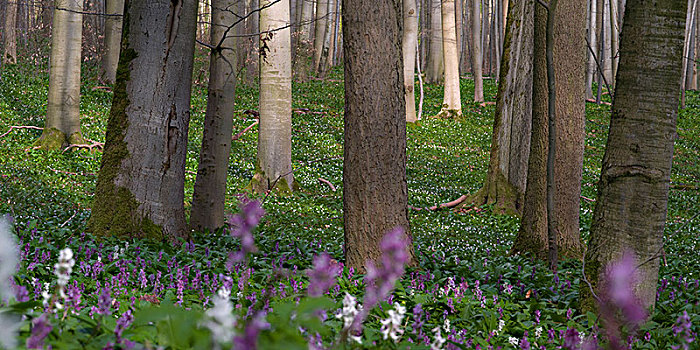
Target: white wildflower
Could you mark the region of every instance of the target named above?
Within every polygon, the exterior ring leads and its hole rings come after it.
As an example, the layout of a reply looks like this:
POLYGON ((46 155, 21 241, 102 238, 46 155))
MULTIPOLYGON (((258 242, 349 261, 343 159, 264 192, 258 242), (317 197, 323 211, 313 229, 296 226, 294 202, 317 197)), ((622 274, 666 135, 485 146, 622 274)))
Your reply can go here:
MULTIPOLYGON (((0 299, 9 298, 13 295, 9 282, 16 270, 18 259, 17 245, 8 223, 4 218, 0 218, 0 299)), ((17 345, 17 330, 20 324, 15 320, 7 316, 7 312, 0 314, 0 348, 14 349, 17 345)))
POLYGON ((206 319, 202 324, 211 331, 213 340, 219 344, 229 343, 233 340, 234 332, 234 328, 236 324, 236 318, 232 313, 233 308, 229 298, 231 291, 225 288, 221 288, 213 298, 213 306, 205 312, 206 319))
POLYGON ((584 342, 585 338, 585 334, 583 331, 579 333, 580 341, 579 343, 582 344, 584 342))
POLYGON ((442 349, 443 344, 446 342, 446 339, 442 337, 441 332, 440 325, 432 330, 435 335, 435 337, 433 341, 430 345, 431 346, 431 350, 437 350, 442 349))
POLYGON ((382 325, 381 328, 381 332, 385 341, 389 336, 395 343, 399 340, 404 331, 401 327, 401 323, 404 317, 406 311, 405 307, 404 307, 397 303, 394 303, 395 310, 388 310, 389 318, 380 321, 382 325))
POLYGON ((499 320, 497 331, 496 329, 494 332, 494 336, 498 335, 503 329, 505 325, 505 321, 502 319, 499 320))
POLYGON ((514 346, 518 346, 519 342, 519 339, 515 337, 509 337, 508 342, 512 345, 514 346))
POLYGON ((352 324, 360 309, 361 309, 361 304, 358 310, 358 306, 356 302, 356 298, 347 293, 343 300, 343 307, 340 313, 335 316, 340 319, 341 318, 343 319, 344 329, 348 329, 352 324))
POLYGON ((449 319, 445 319, 443 326, 445 333, 449 333, 451 328, 451 327, 449 319))
POLYGON ((535 329, 535 337, 538 338, 541 336, 543 329, 541 326, 535 329))
POLYGON ((75 261, 73 258, 73 251, 69 248, 65 248, 59 252, 59 257, 58 262, 54 266, 54 272, 58 279, 57 283, 61 291, 67 284, 70 278, 75 261))

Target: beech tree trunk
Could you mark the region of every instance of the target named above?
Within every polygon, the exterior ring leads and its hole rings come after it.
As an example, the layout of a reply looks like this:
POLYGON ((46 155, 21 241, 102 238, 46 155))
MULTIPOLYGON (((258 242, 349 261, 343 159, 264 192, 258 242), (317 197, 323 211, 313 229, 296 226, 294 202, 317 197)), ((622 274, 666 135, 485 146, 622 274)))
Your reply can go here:
POLYGON ((112 107, 107 127, 106 141, 97 183, 89 227, 97 235, 112 235, 120 237, 147 237, 175 242, 180 238, 187 236, 183 202, 185 161, 190 110, 190 99, 197 10, 197 0, 129 0, 126 4, 120 57, 112 107))
POLYGON ((596 70, 597 72, 596 55, 594 53, 597 47, 596 15, 597 11, 597 4, 598 0, 589 0, 589 7, 588 40, 587 46, 588 59, 588 63, 586 75, 586 99, 594 99, 593 88, 593 81, 596 70))
POLYGON ((534 35, 534 2, 529 0, 510 0, 501 66, 496 105, 496 110, 491 147, 489 169, 484 185, 469 202, 478 205, 495 205, 494 211, 501 214, 522 215, 527 179, 527 172, 532 119, 532 75, 534 35))
MULTIPOLYGON (((628 0, 620 46, 621 54, 608 140, 604 157, 586 257, 585 274, 598 296, 604 287, 604 276, 610 264, 629 253, 637 260, 635 292, 644 307, 654 308, 659 266, 663 243, 663 235, 666 219, 671 167, 676 127, 686 7, 686 0, 653 1, 649 0, 628 0)), ((595 308, 595 302, 587 284, 581 283, 582 306, 589 310, 595 308)))
MULTIPOLYGON (((585 103, 585 91, 584 87, 586 50, 585 52, 586 3, 578 0, 558 0, 553 32, 553 48, 554 70, 556 77, 556 130, 556 151, 554 163, 556 184, 554 197, 556 204, 555 212, 558 249, 559 256, 580 259, 582 250, 579 228, 580 192, 584 145, 585 103)), ((528 166, 527 184, 521 226, 513 246, 513 253, 529 253, 545 261, 549 247, 547 239, 546 171, 547 167, 548 137, 547 115, 548 111, 548 94, 545 55, 545 40, 547 11, 538 4, 535 10, 533 81, 533 98, 532 133, 528 166)))
POLYGON ((474 102, 484 102, 483 91, 483 71, 482 67, 483 55, 482 46, 481 19, 480 0, 472 0, 473 4, 472 11, 472 72, 474 79, 474 102))
POLYGON ((403 65, 404 93, 406 108, 406 122, 417 122, 415 100, 415 72, 416 62, 418 26, 418 22, 416 4, 416 0, 403 0, 403 34, 402 43, 403 65))
POLYGON ((204 129, 197 173, 194 189, 190 221, 190 227, 202 231, 206 230, 213 231, 224 225, 224 207, 226 191, 226 182, 230 151, 235 94, 237 66, 237 57, 236 53, 239 42, 228 29, 238 19, 233 12, 227 9, 233 8, 238 0, 212 0, 211 29, 210 33, 211 45, 216 47, 210 51, 210 58, 207 109, 204 122, 204 129))
POLYGON ((426 79, 426 83, 435 84, 442 82, 444 75, 444 62, 443 51, 442 28, 441 0, 430 0, 430 19, 431 17, 430 34, 430 41, 429 56, 427 60, 426 79))
POLYGON ((52 44, 50 56, 48 104, 45 126, 41 137, 35 142, 35 146, 47 150, 56 150, 70 144, 81 144, 85 143, 80 130, 80 84, 81 62, 82 16, 83 0, 56 0, 53 20, 52 35, 52 44))
POLYGON ((455 0, 441 0, 443 53, 445 69, 444 88, 444 96, 442 108, 439 114, 444 117, 460 117, 462 113, 461 106, 459 70, 459 53, 457 47, 457 40, 455 20, 455 0))
POLYGON ((289 5, 287 1, 267 0, 261 0, 260 25, 266 33, 261 35, 260 46, 269 48, 260 54, 260 77, 258 151, 257 155, 256 172, 251 182, 251 187, 255 192, 263 193, 269 190, 276 189, 282 193, 289 193, 293 188, 293 177, 291 161, 291 133, 292 129, 291 110, 292 87, 291 82, 291 43, 290 30, 288 26, 290 18, 289 5))
POLYGON ((328 24, 328 0, 317 0, 315 23, 314 48, 313 59, 313 68, 314 72, 319 73, 321 60, 323 52, 324 42, 326 35, 326 31, 328 24))
POLYGON ((409 238, 409 264, 415 260, 409 227, 407 208, 405 101, 403 97, 403 83, 401 49, 402 23, 401 0, 343 0, 343 20, 345 92, 343 191, 343 198, 346 266, 365 272, 366 263, 369 259, 377 261, 381 256, 379 243, 386 232, 398 226, 404 227, 409 238))
POLYGON ((4 38, 4 46, 3 63, 8 64, 17 64, 16 41, 16 26, 17 4, 17 0, 11 0, 6 3, 6 7, 3 38, 4 38))
POLYGON ((302 2, 301 15, 301 22, 299 25, 299 32, 297 42, 295 59, 293 63, 293 73, 295 78, 299 81, 304 81, 308 78, 309 62, 311 55, 313 41, 309 36, 313 34, 311 30, 311 24, 314 18, 313 15, 313 6, 314 2, 310 0, 298 0, 302 2))
MULTIPOLYGON (((119 59, 122 25, 122 17, 114 16, 105 17, 105 32, 104 45, 105 51, 102 58, 101 75, 102 80, 110 84, 115 82, 116 76, 116 72, 119 59)), ((124 8, 124 0, 106 0, 106 14, 122 15, 124 8)))
POLYGON ((246 65, 246 83, 251 86, 259 75, 259 54, 258 39, 260 31, 259 18, 260 0, 247 0, 247 12, 249 16, 246 21, 246 29, 248 44, 247 58, 245 63, 246 65))

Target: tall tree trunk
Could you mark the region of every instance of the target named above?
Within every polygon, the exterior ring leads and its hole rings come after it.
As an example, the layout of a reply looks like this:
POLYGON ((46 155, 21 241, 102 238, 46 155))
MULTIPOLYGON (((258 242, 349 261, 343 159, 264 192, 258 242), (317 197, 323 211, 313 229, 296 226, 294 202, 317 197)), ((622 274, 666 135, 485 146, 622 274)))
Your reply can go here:
POLYGON ((491 145, 489 169, 484 185, 468 202, 478 205, 495 205, 494 211, 498 213, 521 216, 526 188, 528 159, 530 148, 530 139, 532 119, 532 80, 534 20, 534 2, 529 0, 510 0, 501 66, 496 105, 496 111, 491 145))
POLYGON ((482 43, 481 22, 480 0, 473 0, 472 17, 472 72, 474 79, 474 102, 484 102, 483 91, 483 82, 482 55, 483 53, 481 43, 482 43))
POLYGON ((410 262, 415 260, 410 235, 407 209, 405 101, 403 97, 403 81, 401 51, 402 21, 400 0, 343 0, 343 23, 345 78, 345 133, 344 137, 343 198, 346 266, 364 272, 368 260, 378 260, 381 255, 379 243, 386 232, 398 226, 404 227, 409 238, 408 253, 410 262))
POLYGON ((431 0, 430 5, 431 17, 430 34, 430 43, 429 56, 427 62, 428 65, 426 71, 426 82, 429 83, 434 84, 442 82, 444 75, 444 62, 443 51, 442 28, 441 0, 431 0))
POLYGON ((416 0, 403 0, 403 36, 402 41, 404 94, 406 109, 406 122, 417 122, 415 100, 415 84, 416 50, 418 30, 418 22, 416 4, 416 0))
POLYGON ((262 9, 260 13, 260 26, 266 33, 261 35, 260 47, 268 47, 260 56, 260 90, 259 101, 260 111, 259 118, 258 149, 256 167, 256 173, 251 182, 252 189, 256 192, 263 193, 269 190, 276 189, 283 193, 289 193, 294 188, 291 158, 291 133, 292 129, 291 110, 292 87, 291 82, 291 42, 289 24, 289 7, 287 1, 261 0, 262 9))
MULTIPOLYGON (((609 265, 627 253, 634 256, 636 263, 635 294, 645 308, 654 308, 660 256, 663 245, 663 233, 666 219, 671 167, 676 129, 684 27, 687 1, 683 0, 655 1, 647 0, 628 0, 622 33, 620 63, 608 139, 604 157, 586 257, 585 273, 597 295, 604 289, 604 275, 609 265)), ((587 284, 581 283, 582 306, 587 309, 595 309, 594 299, 587 284)))
POLYGON ((6 5, 4 28, 3 39, 4 37, 4 46, 3 63, 8 64, 17 64, 16 41, 16 28, 17 6, 16 0, 10 0, 6 5))
POLYGON ((240 40, 236 39, 227 29, 238 19, 232 11, 228 10, 233 8, 238 0, 212 0, 211 27, 210 36, 213 48, 210 53, 209 78, 207 109, 204 122, 204 129, 197 173, 194 188, 191 213, 190 226, 200 231, 207 230, 212 231, 224 225, 224 207, 226 191, 226 182, 230 151, 235 93, 237 61, 236 51, 240 40))
POLYGON ((588 63, 586 75, 586 99, 593 99, 593 80, 597 67, 596 61, 597 57, 594 53, 597 46, 596 16, 597 10, 597 4, 598 0, 589 0, 588 44, 587 42, 588 63))
POLYGON ((48 150, 55 150, 70 144, 84 144, 80 129, 80 85, 81 63, 82 15, 83 4, 82 0, 57 0, 53 19, 52 40, 50 59, 48 104, 45 127, 41 136, 35 143, 37 147, 48 150))
POLYGON ((612 82, 614 78, 612 74, 612 24, 610 21, 611 17, 610 12, 610 0, 605 0, 604 7, 601 12, 604 17, 603 22, 603 30, 605 31, 604 40, 601 41, 604 43, 604 53, 602 59, 603 73, 608 83, 612 82))
POLYGON ((611 40, 611 79, 609 80, 613 85, 615 84, 616 74, 618 67, 619 58, 618 54, 619 46, 618 42, 619 38, 619 34, 620 26, 617 19, 618 17, 617 0, 609 0, 609 9, 611 32, 610 38, 611 40))
POLYGON ((249 49, 247 53, 246 68, 246 74, 245 78, 247 85, 252 85, 259 76, 259 52, 258 41, 259 33, 261 32, 259 22, 260 0, 247 0, 247 14, 249 15, 246 21, 248 38, 247 36, 249 49))
MULTIPOLYGON (((101 75, 102 79, 108 83, 114 83, 116 78, 116 72, 119 59, 120 46, 122 26, 122 16, 108 16, 105 21, 105 34, 104 43, 105 51, 102 58, 101 75)), ((125 0, 106 0, 106 13, 112 15, 119 15, 123 14, 125 0)))
POLYGON ((329 0, 317 0, 315 23, 314 48, 313 59, 313 71, 317 73, 319 72, 323 50, 326 31, 328 22, 328 4, 329 0))
POLYGON ((48 34, 50 33, 52 21, 52 13, 53 15, 52 6, 52 0, 41 0, 41 14, 42 32, 48 34))
MULTIPOLYGON (((556 204, 557 238, 560 256, 575 258, 581 258, 582 247, 579 230, 580 192, 584 143, 585 105, 585 94, 583 82, 585 77, 585 49, 586 3, 578 0, 558 0, 553 36, 554 72, 557 78, 556 95, 556 129, 559 131, 556 136, 556 151, 554 165, 557 182, 554 197, 556 204)), ((530 253, 545 261, 549 247, 547 239, 546 171, 547 167, 548 137, 547 117, 548 113, 548 94, 545 57, 546 10, 538 4, 535 11, 535 33, 533 73, 533 98, 532 133, 528 166, 527 185, 521 225, 512 250, 518 253, 530 253)))
POLYGON ((439 114, 445 117, 460 117, 462 113, 461 106, 459 68, 459 55, 457 47, 457 40, 455 24, 455 0, 441 0, 443 51, 445 70, 444 96, 442 108, 439 114))
POLYGON ((329 31, 330 41, 329 39, 328 53, 326 57, 325 68, 326 75, 335 64, 335 55, 338 36, 340 11, 339 9, 341 0, 334 0, 334 7, 332 19, 330 26, 331 30, 329 31))
POLYGON ((321 54, 321 62, 319 63, 318 72, 319 77, 325 78, 327 72, 330 67, 328 59, 331 53, 330 49, 332 37, 335 11, 334 11, 336 0, 328 0, 328 14, 326 17, 326 22, 327 26, 324 35, 323 48, 321 54))
POLYGON ((430 15, 431 17, 431 0, 418 0, 420 4, 419 15, 420 29, 419 27, 420 42, 419 40, 420 51, 419 56, 423 58, 420 69, 422 71, 426 71, 430 44, 431 32, 430 26, 431 24, 430 15))
POLYGON ((176 242, 180 238, 187 236, 183 202, 184 198, 184 177, 190 109, 191 84, 196 26, 197 0, 129 0, 126 4, 120 58, 106 138, 89 226, 92 232, 100 236, 111 235, 121 237, 148 237, 176 242))
POLYGON ((458 69, 461 73, 460 61, 462 49, 462 39, 463 15, 462 17, 463 9, 463 0, 455 0, 455 28, 457 48, 458 62, 458 69))
POLYGON ((309 68, 309 59, 311 55, 312 45, 312 40, 310 39, 311 31, 311 24, 313 21, 313 6, 314 2, 310 0, 298 0, 302 3, 301 14, 301 21, 299 25, 299 31, 296 49, 296 57, 293 63, 293 73, 295 78, 299 81, 304 81, 308 78, 309 68))

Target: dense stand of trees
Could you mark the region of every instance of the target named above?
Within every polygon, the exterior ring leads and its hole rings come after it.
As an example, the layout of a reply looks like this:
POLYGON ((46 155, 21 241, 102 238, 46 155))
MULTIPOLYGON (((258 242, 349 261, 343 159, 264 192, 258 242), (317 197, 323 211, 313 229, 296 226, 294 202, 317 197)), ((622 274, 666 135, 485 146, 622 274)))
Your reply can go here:
POLYGON ((344 188, 343 197, 346 265, 364 271, 366 260, 378 258, 381 235, 400 225, 410 238, 406 168, 406 122, 417 122, 415 72, 420 67, 428 83, 444 83, 444 102, 439 117, 459 118, 462 112, 461 75, 474 81, 474 102, 484 101, 483 76, 499 80, 489 168, 483 188, 471 197, 472 204, 495 204, 498 212, 521 216, 521 226, 511 251, 546 259, 551 251, 582 260, 583 256, 579 219, 586 100, 601 103, 604 92, 613 94, 611 124, 585 262, 586 285, 581 287, 583 306, 593 306, 606 266, 626 253, 635 256, 640 274, 636 292, 646 306, 652 306, 663 239, 678 102, 684 103, 685 89, 698 89, 697 59, 700 55, 698 0, 561 0, 543 1, 513 0, 205 0, 75 0, 35 1, 1 0, 2 65, 15 65, 32 46, 29 32, 51 34, 48 105, 43 135, 35 142, 38 148, 57 149, 87 144, 80 131, 80 70, 83 56, 99 60, 102 81, 113 85, 114 94, 89 228, 96 235, 149 237, 173 242, 188 237, 189 228, 212 231, 224 225, 224 201, 236 81, 260 86, 257 170, 248 187, 255 192, 288 194, 295 189, 291 157, 292 79, 324 78, 333 66, 343 63, 345 91, 344 188), (184 173, 195 40, 210 53, 208 103, 190 221, 187 225, 184 204, 184 173))

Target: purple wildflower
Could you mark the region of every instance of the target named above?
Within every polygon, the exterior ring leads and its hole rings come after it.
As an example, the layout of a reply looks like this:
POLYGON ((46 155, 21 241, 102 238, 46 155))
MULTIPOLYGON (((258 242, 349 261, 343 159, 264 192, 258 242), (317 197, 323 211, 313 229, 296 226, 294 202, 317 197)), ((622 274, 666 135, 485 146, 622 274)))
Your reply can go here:
POLYGON ((577 349, 580 342, 579 332, 574 328, 568 328, 564 336, 564 340, 563 347, 564 349, 573 350, 577 349))
POLYGON ((31 335, 26 341, 26 345, 28 349, 42 349, 44 346, 44 340, 51 331, 53 327, 48 321, 46 312, 39 317, 32 320, 32 326, 33 324, 31 335))
POLYGON ((312 297, 318 297, 328 292, 328 290, 336 284, 336 278, 340 272, 340 268, 337 263, 334 262, 328 254, 324 252, 323 254, 315 256, 313 260, 313 269, 308 274, 310 280, 308 288, 308 294, 312 297))
POLYGON ((265 313, 258 313, 253 317, 251 321, 247 324, 243 335, 236 336, 234 339, 234 348, 247 349, 253 350, 257 349, 257 341, 260 331, 269 328, 269 324, 265 320, 265 313))
POLYGON ((124 330, 130 326, 133 321, 133 315, 131 310, 129 309, 118 319, 116 324, 115 331, 114 330, 118 342, 121 342, 121 337, 124 330))
POLYGON ((258 201, 243 199, 239 206, 241 213, 229 217, 228 223, 230 228, 230 235, 240 239, 240 251, 231 253, 229 257, 230 262, 237 263, 243 262, 248 253, 253 253, 257 251, 252 233, 252 230, 259 224, 260 220, 265 213, 258 201))
POLYGON ((682 315, 677 318, 676 324, 672 328, 674 335, 678 337, 680 341, 680 344, 671 346, 672 349, 677 350, 681 349, 685 350, 689 349, 689 345, 692 344, 695 339, 694 334, 692 331, 692 323, 689 316, 685 310, 682 315))
POLYGON ((365 277, 365 281, 367 288, 364 299, 364 303, 366 310, 371 309, 380 301, 387 297, 394 287, 396 281, 404 274, 404 266, 408 259, 407 247, 408 241, 404 233, 403 228, 397 227, 385 235, 380 244, 381 252, 382 250, 381 265, 378 269, 372 261, 367 262, 367 273, 365 277))
POLYGON ((101 292, 98 298, 97 313, 101 315, 110 315, 111 311, 110 309, 112 301, 109 289, 106 287, 104 287, 101 292))

